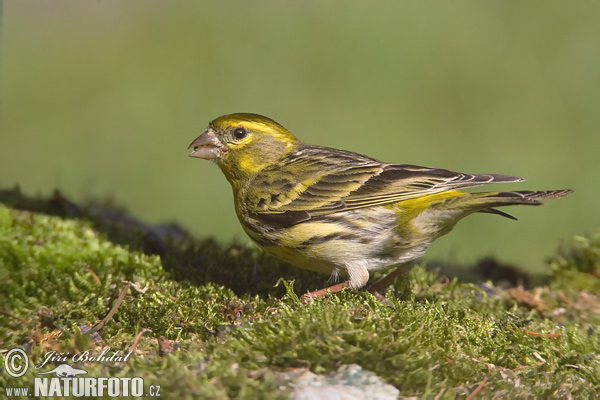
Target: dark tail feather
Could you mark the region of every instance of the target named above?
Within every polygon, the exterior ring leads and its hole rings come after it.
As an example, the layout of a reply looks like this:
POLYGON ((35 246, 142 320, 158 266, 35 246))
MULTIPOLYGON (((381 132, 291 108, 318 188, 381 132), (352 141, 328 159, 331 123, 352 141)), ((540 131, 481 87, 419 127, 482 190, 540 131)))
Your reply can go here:
POLYGON ((491 194, 490 196, 486 196, 487 199, 494 199, 498 200, 499 205, 525 204, 538 205, 542 204, 542 200, 558 198, 563 197, 573 192, 570 188, 565 190, 532 191, 524 191, 502 192, 491 194))
POLYGON ((482 197, 482 201, 481 205, 487 207, 477 212, 490 213, 500 215, 516 221, 516 218, 504 212, 495 209, 494 207, 509 205, 517 205, 521 204, 530 205, 539 205, 543 204, 542 200, 558 198, 563 197, 573 192, 573 190, 568 189, 564 190, 534 191, 521 191, 490 193, 481 193, 482 197))
POLYGON ((509 214, 493 208, 490 208, 478 211, 478 212, 484 213, 487 213, 499 215, 515 221, 517 220, 517 218, 509 214))

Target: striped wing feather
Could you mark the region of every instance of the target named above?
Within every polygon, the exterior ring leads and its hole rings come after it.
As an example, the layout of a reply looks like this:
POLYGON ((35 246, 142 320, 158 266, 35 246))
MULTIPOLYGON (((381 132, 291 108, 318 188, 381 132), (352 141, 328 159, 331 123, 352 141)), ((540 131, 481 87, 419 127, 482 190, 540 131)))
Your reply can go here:
POLYGON ((297 223, 308 219, 312 216, 324 215, 340 211, 387 204, 451 190, 476 186, 494 182, 516 182, 525 180, 516 176, 493 174, 468 174, 453 172, 449 170, 397 164, 386 164, 362 155, 345 151, 314 146, 305 146, 289 155, 274 167, 258 174, 246 191, 246 203, 249 211, 266 222, 285 224, 297 223))

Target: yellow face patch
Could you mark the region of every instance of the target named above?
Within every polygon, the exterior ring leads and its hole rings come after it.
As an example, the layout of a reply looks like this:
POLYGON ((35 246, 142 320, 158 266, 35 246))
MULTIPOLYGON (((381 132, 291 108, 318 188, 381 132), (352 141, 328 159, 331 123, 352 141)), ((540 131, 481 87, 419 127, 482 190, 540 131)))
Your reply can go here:
POLYGON ((239 158, 239 167, 245 171, 249 173, 253 173, 258 171, 263 167, 263 163, 259 162, 259 160, 256 160, 253 154, 242 154, 239 158))
POLYGON ((209 129, 213 131, 222 146, 226 149, 218 161, 220 167, 235 188, 241 182, 268 166, 275 164, 296 147, 299 142, 295 137, 279 124, 263 116, 251 114, 232 114, 217 118, 209 124, 209 129), (239 135, 238 128, 242 128, 245 134, 239 135))

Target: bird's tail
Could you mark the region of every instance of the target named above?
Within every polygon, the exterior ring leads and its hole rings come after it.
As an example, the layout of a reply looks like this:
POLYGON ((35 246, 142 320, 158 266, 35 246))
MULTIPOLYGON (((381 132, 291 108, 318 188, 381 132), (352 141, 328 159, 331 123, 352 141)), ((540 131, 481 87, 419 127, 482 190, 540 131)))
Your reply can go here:
POLYGON ((492 192, 473 193, 467 201, 470 209, 474 212, 480 212, 496 214, 512 219, 517 219, 512 216, 504 212, 495 209, 495 207, 524 204, 525 205, 539 205, 543 204, 543 200, 558 198, 563 197, 573 192, 573 190, 567 189, 563 190, 533 191, 492 192))

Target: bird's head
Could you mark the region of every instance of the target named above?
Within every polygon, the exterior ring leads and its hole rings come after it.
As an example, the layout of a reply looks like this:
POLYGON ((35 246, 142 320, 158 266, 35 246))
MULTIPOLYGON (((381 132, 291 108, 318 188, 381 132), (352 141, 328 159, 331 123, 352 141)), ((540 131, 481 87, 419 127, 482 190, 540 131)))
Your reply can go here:
POLYGON ((272 165, 294 149, 300 142, 289 131, 275 121, 261 115, 244 113, 239 113, 222 116, 212 121, 204 133, 194 140, 189 147, 194 149, 189 157, 206 159, 217 163, 230 182, 241 181, 270 165, 272 165))

